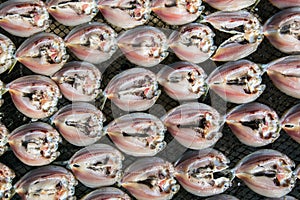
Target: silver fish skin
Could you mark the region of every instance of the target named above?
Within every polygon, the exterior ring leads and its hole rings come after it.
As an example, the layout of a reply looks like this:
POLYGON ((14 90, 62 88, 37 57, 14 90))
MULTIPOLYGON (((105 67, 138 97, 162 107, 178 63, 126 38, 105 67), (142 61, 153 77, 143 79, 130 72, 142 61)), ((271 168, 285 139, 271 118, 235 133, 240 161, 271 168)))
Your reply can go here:
POLYGON ((294 188, 296 181, 296 177, 293 171, 295 164, 290 158, 278 151, 270 149, 262 149, 254 152, 243 158, 236 166, 233 170, 232 170, 239 179, 243 180, 246 185, 252 190, 258 194, 266 197, 275 198, 279 198, 287 194, 294 188))
POLYGON ((203 69, 198 65, 188 62, 177 62, 170 65, 164 67, 158 72, 157 76, 159 84, 163 86, 166 93, 172 98, 179 101, 184 100, 192 100, 197 99, 206 94, 208 90, 205 79, 207 78, 207 75, 203 69))
POLYGON ((117 182, 121 180, 122 172, 122 161, 124 160, 124 156, 116 149, 110 145, 102 144, 92 144, 76 152, 71 158, 68 162, 68 166, 79 181, 86 186, 91 188, 95 188, 112 185, 117 182))
POLYGON ((207 3, 214 8, 219 10, 226 11, 236 11, 241 10, 248 7, 252 5, 257 1, 255 0, 204 0, 202 1, 207 3))
POLYGON ((116 37, 117 39, 117 34, 112 28, 105 24, 96 22, 91 22, 91 23, 80 25, 72 29, 69 33, 65 38, 65 43, 67 47, 78 59, 95 64, 99 64, 111 58, 111 57, 116 51, 118 47, 116 37))
POLYGON ((149 0, 138 0, 134 1, 126 0, 98 0, 98 7, 104 18, 110 23, 116 26, 126 29, 133 28, 144 24, 150 19, 151 7, 151 1, 149 0))
POLYGON ((210 197, 204 200, 239 200, 239 199, 233 196, 225 194, 220 194, 222 195, 218 195, 211 197, 210 197))
POLYGON ((220 45, 216 52, 211 59, 215 61, 234 61, 246 57, 256 51, 259 45, 262 41, 264 37, 263 34, 263 28, 261 24, 257 18, 251 13, 247 11, 242 10, 240 11, 219 11, 211 14, 205 17, 203 21, 209 23, 217 29, 223 32, 231 33, 232 34, 236 34, 225 41, 220 45))
POLYGON ((264 72, 262 67, 250 61, 242 59, 238 61, 228 62, 215 69, 208 77, 206 81, 209 87, 213 91, 226 101, 239 104, 252 102, 260 96, 264 91, 266 86, 262 82, 262 76, 264 72))
POLYGON ((13 67, 16 61, 15 56, 16 47, 15 46, 13 42, 6 36, 2 34, 0 34, 0 74, 4 73, 4 72, 13 67))
POLYGON ((51 75, 57 71, 62 68, 62 67, 67 61, 69 57, 66 51, 66 47, 63 39, 56 35, 52 33, 39 33, 29 38, 22 43, 16 52, 16 59, 32 71, 39 74, 46 75, 51 75))
POLYGON ((60 154, 58 150, 59 144, 62 140, 59 133, 51 126, 45 123, 41 122, 33 122, 35 123, 26 124, 21 126, 16 129, 10 134, 8 138, 8 142, 16 157, 20 160, 27 165, 32 166, 39 166, 46 165, 54 161, 60 154))
POLYGON ((202 2, 202 0, 193 0, 191 1, 187 0, 156 0, 152 2, 152 11, 163 21, 171 25, 181 25, 193 22, 194 21, 198 18, 204 9, 204 6, 201 6, 202 2))
POLYGON ((280 121, 278 116, 276 112, 272 109, 266 105, 256 102, 252 102, 254 103, 249 103, 238 106, 234 108, 227 114, 226 118, 226 122, 232 131, 241 142, 249 146, 257 147, 264 146, 268 144, 273 143, 280 135, 279 133, 281 129, 280 121))
POLYGON ((106 87, 104 91, 104 95, 113 102, 117 106, 121 109, 125 111, 143 111, 148 109, 153 106, 160 95, 161 91, 158 89, 158 85, 157 78, 155 74, 149 70, 142 68, 133 68, 124 71, 117 75, 112 78, 106 87))
POLYGON ((57 110, 56 106, 61 95, 59 88, 54 81, 47 77, 40 75, 27 75, 29 76, 24 76, 17 79, 6 85, 6 87, 10 94, 13 102, 17 109, 26 116, 33 119, 40 119, 45 118, 50 116, 57 110))
POLYGON ((7 145, 8 141, 9 131, 4 124, 0 123, 0 156, 4 154, 5 153, 7 149, 7 145))
POLYGON ((111 187, 102 187, 104 188, 100 188, 89 193, 82 198, 80 199, 83 200, 131 200, 131 199, 128 194, 127 194, 121 190, 117 188, 111 187))
POLYGON ((53 200, 76 200, 75 193, 75 187, 78 183, 73 174, 64 168, 59 166, 51 165, 47 165, 49 166, 44 166, 30 171, 21 178, 14 186, 15 190, 23 200, 38 200, 42 199, 53 200))
POLYGON ((92 64, 87 62, 72 61, 64 65, 64 67, 54 74, 51 78, 53 80, 57 83, 64 97, 73 102, 78 101, 88 102, 89 101, 93 101, 97 98, 101 91, 100 87, 101 85, 102 74, 98 68, 92 64))
POLYGON ((51 117, 51 123, 53 123, 64 138, 70 143, 77 146, 86 146, 94 143, 101 139, 104 134, 103 129, 103 122, 105 121, 105 117, 101 111, 93 105, 88 103, 82 102, 76 102, 71 104, 70 104, 63 107, 51 117))
POLYGON ((210 58, 216 49, 217 48, 214 44, 214 38, 215 34, 208 26, 198 23, 192 23, 182 27, 178 30, 173 31, 169 37, 169 46, 181 60, 183 60, 195 63, 200 63, 205 61, 210 58))
POLYGON ((3 200, 7 200, 11 199, 13 195, 12 192, 13 187, 12 182, 15 177, 15 174, 13 170, 12 170, 7 166, 1 163, 0 164, 0 199, 3 200))
POLYGON ((170 110, 166 115, 162 117, 162 121, 163 121, 168 130, 177 141, 184 146, 191 149, 202 149, 207 148, 215 144, 222 136, 222 134, 219 130, 223 124, 224 120, 220 115, 217 110, 208 105, 200 103, 185 103, 170 110))
POLYGON ((268 39, 273 46, 282 52, 290 54, 293 53, 299 53, 300 51, 299 31, 298 32, 300 25, 300 7, 295 7, 291 8, 285 9, 277 13, 267 20, 264 25, 264 34, 268 39))
POLYGON ((277 59, 265 65, 266 70, 267 68, 267 73, 269 77, 272 81, 273 83, 279 90, 288 95, 296 98, 300 98, 300 93, 298 92, 300 88, 299 86, 300 82, 300 70, 298 67, 300 64, 300 55, 290 55, 292 56, 288 56, 277 59))
POLYGON ((46 4, 48 12, 50 13, 55 20, 62 24, 66 26, 76 26, 84 23, 89 22, 97 15, 98 11, 97 4, 95 0, 47 0, 46 4))
POLYGON ((158 118, 153 115, 145 113, 132 113, 120 117, 111 122, 106 128, 106 131, 108 135, 113 142, 120 150, 129 155, 136 156, 154 156, 165 148, 167 144, 164 140, 165 133, 166 129, 162 121, 158 118))
POLYGON ((136 198, 140 200, 147 200, 151 199, 156 200, 169 200, 178 192, 180 187, 175 179, 174 174, 175 170, 172 164, 158 157, 147 157, 149 158, 138 159, 133 163, 125 170, 123 178, 122 177, 121 185, 136 198))
POLYGON ((300 2, 297 0, 269 0, 273 5, 281 9, 293 7, 298 7, 300 6, 300 2))
POLYGON ((39 0, 10 0, 0 4, 0 27, 8 32, 13 35, 21 37, 28 37, 45 30, 50 26, 49 14, 45 6, 44 2, 39 0))
POLYGON ((146 67, 150 67, 154 66, 158 64, 168 56, 168 51, 167 53, 168 48, 167 37, 162 31, 157 28, 149 26, 141 26, 126 31, 122 33, 118 36, 117 41, 119 47, 127 59, 132 63, 141 66, 146 67))
POLYGON ((300 128, 299 124, 300 120, 300 104, 296 104, 296 105, 287 110, 281 119, 281 125, 283 130, 291 137, 297 142, 300 144, 300 128))
POLYGON ((222 193, 228 189, 231 185, 231 180, 233 179, 231 175, 225 174, 225 170, 229 167, 228 164, 230 162, 225 155, 218 151, 210 148, 204 150, 185 152, 182 156, 175 164, 175 169, 176 171, 175 176, 178 181, 182 187, 190 193, 195 195, 204 197, 206 196, 210 196, 222 193), (223 174, 219 177, 215 177, 216 174, 223 174))

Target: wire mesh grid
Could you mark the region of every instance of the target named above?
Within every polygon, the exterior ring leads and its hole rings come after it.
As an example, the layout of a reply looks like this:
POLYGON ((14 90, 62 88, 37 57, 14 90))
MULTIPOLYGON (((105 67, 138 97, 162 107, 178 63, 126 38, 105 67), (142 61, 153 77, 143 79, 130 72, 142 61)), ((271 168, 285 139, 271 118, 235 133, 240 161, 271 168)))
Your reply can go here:
MULTIPOLYGON (((298 164, 300 163, 300 145, 293 140, 285 133, 281 130, 281 136, 273 143, 261 148, 257 148, 249 147, 243 144, 237 139, 226 125, 222 128, 223 136, 214 147, 216 149, 224 153, 231 160, 230 167, 232 167, 242 158, 252 152, 259 149, 268 148, 277 150, 287 155, 298 164)), ((281 117, 283 112, 299 102, 299 100, 288 96, 277 90, 265 74, 263 77, 263 83, 266 84, 266 89, 257 101, 266 104, 275 110, 281 117)), ((3 98, 5 102, 0 111, 2 118, 2 122, 11 131, 23 124, 29 123, 31 119, 27 118, 16 109, 10 98, 9 94, 5 94, 3 98)), ((118 50, 110 60, 98 66, 103 73, 102 88, 103 90, 111 78, 123 70, 134 67, 118 50)), ((285 55, 271 46, 266 37, 255 53, 252 54, 246 58, 257 63, 267 63, 285 55)), ((26 165, 19 161, 14 155, 12 151, 8 151, 4 155, 0 157, 0 162, 4 163, 14 170, 16 174, 15 182, 21 178, 27 172, 35 168, 26 165)), ((228 189, 225 193, 230 194, 244 200, 264 199, 265 198, 253 192, 240 180, 234 179, 232 187, 228 189)), ((172 162, 176 160, 186 149, 176 142, 171 135, 167 133, 165 138, 168 144, 167 148, 157 155, 172 162)), ((160 116, 172 108, 176 107, 180 103, 170 99, 163 91, 157 102, 148 112, 160 116)), ((268 0, 262 0, 253 11, 259 18, 262 23, 279 10, 271 5, 268 0)), ((32 74, 32 72, 18 62, 10 73, 1 74, 0 78, 4 83, 8 83, 21 76, 32 74)), ((211 92, 206 99, 201 102, 211 105, 224 114, 224 113, 237 105, 225 102, 211 92)), ((56 160, 61 161, 68 160, 79 148, 64 141, 60 148, 61 156, 56 160)), ((107 100, 103 111, 107 119, 106 123, 125 113, 117 108, 107 100)), ((46 31, 54 33, 63 38, 69 33, 72 27, 65 27, 52 19, 52 23, 46 31)), ((151 18, 146 24, 152 26, 162 28, 165 30, 176 30, 179 26, 171 26, 163 23, 153 12, 151 18)), ((179 192, 175 195, 173 199, 180 200, 205 199, 191 194, 181 188, 179 192)), ((76 197, 79 199, 92 190, 79 183, 76 188, 76 197)), ((214 29, 216 34, 215 41, 217 46, 230 36, 214 29)), ((14 42, 17 47, 24 41, 24 39, 12 36, 1 29, 0 32, 6 35, 14 42)), ((171 51, 169 55, 161 64, 170 64, 179 60, 171 51)), ((210 61, 199 65, 210 71, 212 70, 211 65, 218 66, 223 63, 213 63, 210 61)), ((298 180, 296 186, 290 194, 295 197, 300 197, 300 184, 298 180)), ((127 155, 124 164, 124 168, 137 159, 127 155)), ((65 99, 60 99, 58 107, 60 108, 70 103, 65 99)), ((204 3, 206 8, 203 15, 216 11, 204 3)), ((92 20, 106 23, 100 13, 92 20)), ((106 136, 99 141, 102 143, 107 143, 113 145, 106 136)), ((125 30, 112 26, 118 34, 125 30)), ((19 195, 15 195, 12 199, 20 199, 19 195)), ((76 60, 71 55, 70 60, 76 60)), ((100 104, 99 100, 96 105, 100 104)))

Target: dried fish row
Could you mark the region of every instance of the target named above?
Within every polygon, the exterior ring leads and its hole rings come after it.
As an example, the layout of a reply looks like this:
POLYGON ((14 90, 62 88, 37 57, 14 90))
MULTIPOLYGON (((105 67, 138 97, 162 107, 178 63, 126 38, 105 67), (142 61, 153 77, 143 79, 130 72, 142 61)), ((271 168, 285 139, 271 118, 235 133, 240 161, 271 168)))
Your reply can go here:
MULTIPOLYGON (((116 33, 109 26, 96 22, 75 27, 67 36, 64 43, 60 37, 47 33, 43 33, 33 36, 22 44, 17 51, 16 56, 17 60, 26 66, 34 72, 48 75, 52 74, 62 67, 69 57, 66 52, 66 46, 70 49, 75 56, 82 60, 98 64, 109 59, 115 52, 118 46, 129 61, 137 65, 148 67, 155 66, 165 59, 169 54, 167 50, 170 47, 180 59, 196 63, 202 62, 213 56, 211 59, 217 61, 234 61, 246 57, 255 51, 263 38, 262 26, 256 17, 252 14, 246 11, 237 11, 233 12, 225 11, 219 11, 204 17, 202 21, 209 23, 219 30, 224 32, 236 34, 219 46, 215 54, 213 54, 216 49, 213 39, 214 35, 213 31, 206 25, 194 23, 184 26, 178 31, 174 31, 169 38, 160 29, 148 26, 137 27, 126 31, 117 37, 116 33), (27 46, 31 48, 24 48, 27 46)), ((266 28, 265 35, 270 31, 266 28)))
MULTIPOLYGON (((299 168, 294 170, 295 165, 293 161, 285 155, 280 152, 270 149, 264 149, 253 152, 240 160, 233 169, 228 169, 229 160, 220 152, 216 150, 208 148, 208 149, 189 151, 185 152, 179 160, 175 164, 175 176, 183 188, 189 192, 197 196, 210 196, 222 193, 232 186, 232 180, 236 177, 242 180, 253 191, 265 197, 274 198, 280 198, 286 195, 292 191, 296 184, 296 180, 299 175, 299 168)), ((220 195, 207 199, 237 199, 230 196, 224 196, 220 195)))
MULTIPOLYGON (((297 45, 295 45, 291 48, 287 48, 287 43, 294 43, 288 41, 297 36, 297 7, 283 11, 267 21, 264 26, 264 32, 257 18, 247 11, 222 11, 216 12, 204 17, 203 22, 208 22, 216 28, 222 31, 237 34, 226 41, 219 47, 216 53, 212 58, 213 60, 222 61, 231 61, 240 59, 254 52, 263 39, 264 33, 268 38, 276 47, 285 52, 293 52, 297 51, 297 45), (293 17, 294 21, 287 17, 293 13, 295 13, 293 17), (277 18, 289 21, 282 21, 278 22, 277 18), (237 30, 242 26, 243 26, 242 30, 237 30), (278 33, 277 29, 278 29, 283 30, 278 33), (276 24, 277 30, 274 29, 276 24), (283 44, 282 41, 286 41, 283 44), (219 26, 224 26, 223 28, 219 26), (239 49, 239 51, 234 50, 239 49)), ((54 17, 65 24, 71 23, 74 26, 89 21, 97 14, 96 1, 92 0, 88 1, 62 1, 47 1, 47 7, 50 13, 54 15, 54 17), (76 20, 71 16, 75 16, 76 13, 76 20)), ((115 10, 120 10, 125 12, 132 9, 134 10, 138 8, 134 6, 131 8, 126 6, 126 2, 122 2, 116 1, 112 2, 98 1, 99 7, 103 8, 108 15, 112 14, 111 18, 120 18, 120 13, 115 10)), ((169 7, 164 7, 164 2, 162 1, 156 1, 153 5, 153 9, 157 11, 167 9, 171 9, 175 8, 177 14, 180 13, 176 9, 183 9, 184 5, 189 7, 189 9, 196 10, 201 2, 197 2, 192 6, 186 2, 175 2, 169 7), (163 6, 159 6, 161 3, 163 6)), ((21 13, 23 11, 18 7, 22 6, 29 7, 29 14, 31 9, 38 10, 35 6, 45 7, 41 1, 35 2, 37 5, 28 1, 15 0, 11 3, 3 4, 5 12, 8 7, 14 11, 19 9, 21 13)), ((201 49, 202 51, 207 52, 211 55, 216 47, 209 44, 210 48, 203 44, 204 45, 201 49)), ((111 47, 106 47, 106 52, 111 55, 115 50, 115 44, 111 47)), ((76 51, 75 54, 83 59, 82 51, 75 50, 75 48, 69 47, 76 51)), ((37 17, 33 14, 34 19, 44 18, 37 13, 37 17)), ((168 55, 162 51, 161 55, 163 55, 161 59, 162 60, 168 55)), ((147 2, 135 2, 139 5, 145 4, 149 6, 147 2)), ((176 51, 180 58, 187 59, 181 54, 176 51)), ((222 4, 223 2, 214 1, 210 3, 222 4)), ((18 16, 27 16, 26 14, 17 13, 18 16)), ((21 20, 33 21, 29 19, 21 17, 21 20)), ((90 60, 97 62, 94 55, 90 60)), ((11 16, 10 11, 8 11, 4 15, 11 16)), ((138 15, 136 12, 132 12, 140 17, 144 14, 138 15)), ((199 57, 196 62, 203 61, 199 57)), ((24 27, 19 32, 24 33, 24 27)), ((209 38, 207 43, 212 43, 209 38)), ((253 4, 253 1, 245 3, 253 4)), ((244 5, 240 1, 238 5, 244 5)), ((147 8, 140 8, 142 10, 147 10, 147 8)), ((175 23, 180 21, 176 18, 175 23)), ((202 41, 207 36, 203 36, 202 41)), ((139 63, 138 61, 132 61, 135 63, 139 63)), ((34 66, 29 66, 29 68, 34 68, 34 66)), ((113 19, 118 22, 121 20, 113 19)), ((44 30, 49 26, 47 26, 42 29, 44 30)), ((84 57, 89 57, 92 55, 88 55, 84 57)), ((202 46, 198 42, 198 46, 202 46)), ((154 51, 152 55, 156 55, 154 51)), ((235 4, 237 2, 230 2, 235 4)), ((149 64, 153 66, 155 64, 149 64)), ((10 22, 8 23, 17 24, 10 22)), ((193 20, 188 22, 193 22, 193 20)), ((134 60, 134 58, 129 59, 134 60)))
MULTIPOLYGON (((295 166, 294 162, 285 155, 277 151, 268 149, 259 150, 250 154, 242 159, 233 169, 229 169, 229 161, 224 154, 216 150, 210 148, 196 151, 194 150, 185 152, 174 164, 168 162, 158 157, 152 157, 139 159, 126 168, 124 174, 120 173, 123 156, 116 149, 105 144, 95 144, 78 151, 68 162, 68 166, 73 172, 75 176, 62 167, 52 165, 39 168, 29 172, 16 183, 15 188, 16 192, 25 199, 37 198, 43 196, 52 199, 71 198, 74 193, 74 187, 77 183, 76 178, 85 184, 89 187, 99 187, 99 184, 106 186, 112 185, 115 181, 120 181, 121 186, 138 199, 171 199, 178 192, 179 188, 176 179, 182 187, 189 192, 197 196, 206 197, 222 193, 232 186, 232 181, 236 177, 242 180, 254 191, 261 195, 272 198, 279 198, 287 194, 294 188, 297 177, 298 170, 292 171, 295 166), (61 187, 56 187, 58 183, 61 187)), ((103 188, 85 196, 84 198, 99 198, 101 194, 110 196, 120 195, 128 199, 127 195, 115 188, 103 188)), ((223 198, 228 197, 221 194, 218 198, 223 198)))

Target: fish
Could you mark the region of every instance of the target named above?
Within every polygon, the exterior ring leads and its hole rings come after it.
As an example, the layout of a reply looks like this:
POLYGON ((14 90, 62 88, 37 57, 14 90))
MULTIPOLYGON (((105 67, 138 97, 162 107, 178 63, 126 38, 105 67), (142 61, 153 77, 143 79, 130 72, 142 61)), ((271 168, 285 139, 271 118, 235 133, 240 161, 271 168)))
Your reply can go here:
POLYGON ((227 114, 226 118, 226 122, 232 131, 241 142, 249 146, 258 147, 267 145, 274 142, 280 135, 281 126, 279 118, 276 112, 272 109, 266 105, 255 102, 244 104, 238 106, 234 108, 227 114))
POLYGON ((102 15, 107 21, 113 25, 124 29, 128 29, 143 25, 144 24, 150 19, 151 15, 151 1, 149 0, 137 0, 133 1, 129 0, 98 0, 98 8, 100 11, 102 15))
POLYGON ((113 199, 122 200, 131 200, 131 199, 128 194, 127 194, 121 190, 117 188, 113 187, 104 187, 97 189, 85 195, 81 200, 115 200, 113 199))
POLYGON ((38 200, 42 199, 53 200, 66 200, 64 199, 72 200, 76 200, 75 193, 75 187, 78 183, 73 174, 64 168, 59 166, 51 165, 47 165, 49 166, 45 166, 38 168, 34 169, 26 173, 14 186, 16 192, 22 199, 27 200, 38 200))
POLYGON ((15 55, 16 48, 14 44, 11 40, 11 39, 6 36, 2 34, 0 34, 0 74, 1 74, 10 69, 14 66, 16 62, 15 55))
POLYGON ((263 196, 273 198, 279 198, 287 194, 295 187, 296 177, 293 172, 293 168, 295 167, 295 164, 289 157, 278 151, 270 149, 262 149, 254 152, 243 158, 239 162, 232 171, 235 173, 236 177, 244 181, 245 184, 253 191, 263 196))
POLYGON ((51 75, 63 67, 63 66, 67 61, 69 57, 67 53, 65 44, 62 38, 52 33, 39 33, 29 38, 22 43, 19 47, 16 52, 16 59, 32 71, 38 74, 47 75, 51 75))
POLYGON ((298 67, 300 64, 300 55, 289 55, 291 56, 287 56, 279 58, 265 65, 264 67, 266 70, 269 77, 274 85, 282 92, 288 95, 296 98, 300 98, 300 94, 298 91, 298 86, 300 82, 299 75, 300 75, 300 71, 298 67))
POLYGON ((192 23, 182 27, 178 30, 173 31, 169 37, 169 46, 180 59, 183 60, 194 63, 200 63, 205 61, 211 57, 214 52, 217 48, 214 44, 214 38, 215 34, 208 26, 198 23, 192 23))
POLYGON ((78 151, 72 156, 68 162, 68 167, 73 173, 78 180, 84 185, 91 188, 95 188, 112 185, 117 182, 121 180, 122 172, 122 162, 124 159, 124 157, 118 150, 111 146, 106 144, 96 143, 98 144, 93 144, 86 147, 78 151))
POLYGON ((202 21, 210 24, 215 28, 226 33, 235 34, 220 45, 211 59, 215 61, 235 61, 246 57, 256 51, 258 47, 262 41, 264 37, 263 28, 256 16, 249 12, 244 10, 238 11, 218 11, 208 15, 204 17, 202 21))
POLYGON ((46 6, 48 11, 53 18, 60 23, 66 26, 76 26, 85 23, 89 22, 96 16, 99 11, 97 7, 97 4, 95 0, 47 0, 46 6))
POLYGON ((169 133, 182 145, 188 148, 193 149, 202 149, 207 148, 215 144, 222 136, 222 134, 219 129, 220 129, 222 125, 224 120, 219 113, 219 112, 210 106, 202 103, 191 102, 183 104, 172 109, 165 115, 161 118, 167 128, 169 133))
POLYGON ((209 89, 206 83, 207 73, 198 65, 185 61, 179 61, 163 67, 161 69, 157 74, 157 78, 160 85, 164 86, 164 91, 173 99, 180 101, 187 100, 193 100, 198 99, 203 96, 205 96, 209 89))
POLYGON ((262 94, 266 87, 262 82, 262 76, 265 70, 260 66, 248 60, 243 59, 236 61, 228 62, 215 69, 208 77, 206 80, 208 85, 210 89, 220 96, 225 101, 239 104, 252 102, 258 98, 262 94))
POLYGON ((162 159, 158 157, 149 157, 143 158, 137 160, 130 165, 125 170, 123 177, 121 181, 121 186, 123 187, 132 195, 137 199, 143 200, 147 200, 151 199, 156 200, 171 199, 178 192, 180 187, 177 182, 174 176, 175 169, 171 163, 162 159))
POLYGON ((135 112, 136 113, 127 114, 113 120, 106 128, 106 132, 110 138, 113 142, 120 150, 129 155, 136 156, 154 156, 165 148, 167 144, 164 140, 165 133, 166 129, 163 123, 160 119, 153 115, 145 113, 135 112))
POLYGON ((210 196, 222 193, 228 189, 231 185, 231 180, 233 179, 230 174, 226 174, 226 170, 230 161, 225 155, 218 151, 210 148, 201 150, 185 152, 174 164, 175 168, 175 176, 178 181, 183 188, 190 193, 194 195, 203 197, 210 196))
POLYGON ((283 130, 293 139, 300 144, 300 128, 299 124, 300 118, 299 119, 300 110, 300 106, 298 103, 287 110, 284 114, 281 119, 281 125, 283 130))
POLYGON ((0 163, 0 199, 3 200, 8 200, 12 198, 13 194, 13 180, 15 177, 16 176, 14 171, 4 164, 2 163, 0 163))
POLYGON ((58 85, 64 97, 69 100, 73 102, 78 101, 86 102, 93 101, 100 95, 101 91, 100 86, 101 86, 102 74, 98 68, 94 65, 87 62, 73 61, 65 64, 62 69, 57 72, 51 76, 51 79, 55 81, 58 85))
POLYGON ((263 27, 264 34, 272 45, 279 50, 284 53, 290 54, 295 53, 300 53, 300 41, 299 39, 300 35, 299 31, 300 23, 300 7, 292 7, 278 12, 268 19, 265 23, 263 27))
POLYGON ((9 33, 16 36, 21 37, 29 37, 37 33, 45 31, 50 25, 51 21, 49 18, 49 14, 47 10, 44 2, 39 0, 11 0, 9 1, 5 1, 0 4, 0 27, 9 33))
POLYGON ((111 58, 111 56, 115 53, 118 48, 117 43, 117 34, 112 28, 107 25, 103 23, 95 22, 91 22, 89 23, 77 26, 71 30, 68 34, 64 39, 66 46, 78 59, 95 64, 99 64, 111 58))
POLYGON ((168 24, 173 25, 181 25, 193 22, 194 21, 199 17, 204 9, 204 6, 200 6, 202 5, 202 0, 191 0, 193 1, 187 0, 156 0, 152 2, 152 10, 160 19, 168 24))
POLYGON ((69 143, 78 146, 86 146, 92 144, 96 142, 102 138, 104 134, 103 129, 103 124, 106 120, 101 110, 89 103, 83 102, 74 102, 63 107, 59 110, 52 116, 50 120, 52 125, 53 123, 65 140, 66 139, 69 143))
POLYGON ((27 165, 32 166, 41 166, 49 164, 55 160, 60 154, 58 149, 59 145, 62 141, 59 133, 50 125, 46 123, 42 122, 34 122, 32 123, 23 125, 19 127, 12 131, 8 138, 8 142, 16 157, 21 161, 27 165))
POLYGON ((168 48, 168 44, 166 35, 159 29, 155 27, 147 26, 141 26, 128 30, 120 34, 117 39, 118 46, 125 56, 131 63, 144 67, 152 67, 158 64, 162 61, 167 57, 169 53, 167 52, 168 48))
POLYGON ((157 77, 153 72, 147 69, 141 68, 133 68, 124 71, 118 74, 111 79, 105 89, 103 93, 105 97, 111 100, 116 106, 125 111, 143 111, 148 109, 153 106, 160 95, 161 91, 158 87, 157 77))
POLYGON ((11 96, 11 98, 14 104, 19 111, 26 116, 33 119, 41 119, 49 117, 57 111, 57 105, 58 101, 61 97, 61 94, 59 88, 54 81, 49 78, 45 76, 39 75, 29 75, 18 78, 6 85, 6 90, 8 90, 11 96))
POLYGON ((234 11, 241 10, 245 8, 249 7, 255 3, 256 3, 256 0, 203 0, 204 2, 209 4, 212 7, 219 10, 226 11, 234 11))
POLYGON ((300 6, 300 2, 297 0, 269 0, 273 5, 281 9, 292 7, 298 7, 300 6))
POLYGON ((9 131, 3 123, 0 123, 0 156, 4 154, 8 148, 7 145, 8 141, 9 131))

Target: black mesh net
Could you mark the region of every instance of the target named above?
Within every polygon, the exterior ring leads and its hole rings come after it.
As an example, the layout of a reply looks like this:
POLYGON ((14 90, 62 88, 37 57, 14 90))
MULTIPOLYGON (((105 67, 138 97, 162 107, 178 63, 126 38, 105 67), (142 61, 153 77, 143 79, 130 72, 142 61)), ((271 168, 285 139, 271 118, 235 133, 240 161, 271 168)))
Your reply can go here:
MULTIPOLYGON (((290 138, 285 132, 281 131, 281 136, 274 143, 261 148, 257 148, 249 147, 243 144, 237 139, 226 125, 225 125, 222 131, 224 135, 214 147, 216 149, 224 153, 231 161, 230 166, 232 167, 241 159, 250 153, 259 149, 268 148, 277 150, 287 155, 298 164, 300 163, 300 145, 290 138)), ((275 110, 281 117, 283 112, 300 101, 288 96, 279 91, 272 83, 268 77, 264 74, 263 83, 267 86, 265 91, 257 101, 266 104, 275 110)), ((16 109, 10 98, 9 94, 5 94, 3 98, 5 102, 0 109, 2 117, 2 121, 7 127, 11 131, 23 124, 29 123, 31 119, 27 118, 16 109)), ((116 52, 110 60, 98 66, 103 73, 102 89, 104 89, 111 78, 123 70, 134 67, 120 52, 116 52)), ((285 55, 271 46, 266 37, 255 53, 252 54, 246 58, 257 63, 266 63, 285 55)), ((15 182, 21 178, 26 173, 34 168, 26 165, 19 161, 14 155, 12 151, 8 151, 4 155, 0 157, 0 161, 13 169, 16 174, 15 182)), ((258 195, 245 186, 242 181, 238 179, 234 179, 232 187, 228 189, 225 193, 230 194, 244 200, 264 199, 264 197, 258 195)), ((157 155, 172 162, 176 160, 186 149, 177 143, 168 132, 165 137, 168 144, 167 148, 157 155)), ((156 104, 147 111, 158 116, 162 116, 165 112, 180 104, 171 99, 163 92, 156 104)), ((259 16, 259 18, 262 23, 279 10, 271 5, 268 0, 261 0, 257 7, 252 11, 259 16)), ((1 74, 0 78, 4 83, 8 83, 21 76, 32 74, 32 72, 18 62, 10 73, 1 74)), ((203 102, 210 105, 224 113, 235 106, 236 104, 226 103, 211 92, 203 102)), ((61 156, 56 160, 61 161, 67 160, 80 148, 72 145, 65 141, 60 147, 61 156)), ((108 123, 114 118, 125 113, 116 108, 110 101, 107 101, 103 111, 107 119, 106 123, 108 123)), ((60 24, 53 19, 52 23, 47 32, 51 32, 56 34, 63 38, 68 34, 71 29, 60 24)), ((168 30, 175 30, 179 27, 165 24, 152 12, 152 17, 146 25, 158 27, 168 30)), ((195 199, 205 199, 193 195, 181 188, 179 192, 175 195, 173 199, 184 199, 188 200, 195 199)), ((76 189, 77 200, 92 190, 79 183, 76 189)), ((215 42, 218 45, 230 36, 214 29, 216 35, 215 42)), ((25 40, 9 34, 1 29, 0 32, 9 37, 17 47, 25 40)), ((161 64, 170 64, 179 60, 171 51, 170 54, 161 64)), ((299 182, 290 194, 295 197, 300 197, 300 186, 299 182)), ((127 155, 123 166, 126 167, 136 159, 136 158, 127 155)), ((210 62, 206 62, 202 65, 207 71, 211 71, 214 63, 210 62)), ((60 99, 58 108, 71 103, 65 99, 60 99)), ((94 19, 94 21, 105 22, 100 12, 94 19)), ((216 11, 205 4, 206 9, 204 15, 216 11)), ((99 142, 112 144, 108 137, 104 137, 99 142)), ((112 26, 118 34, 125 30, 112 26)), ((12 199, 20 199, 17 194, 12 199)), ((97 106, 102 102, 96 101, 97 106)), ((71 56, 70 60, 76 60, 71 56)), ((215 63, 217 66, 223 63, 215 63)))

